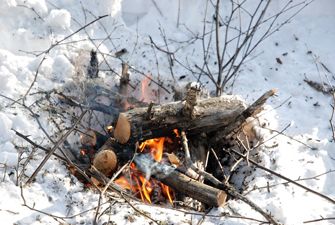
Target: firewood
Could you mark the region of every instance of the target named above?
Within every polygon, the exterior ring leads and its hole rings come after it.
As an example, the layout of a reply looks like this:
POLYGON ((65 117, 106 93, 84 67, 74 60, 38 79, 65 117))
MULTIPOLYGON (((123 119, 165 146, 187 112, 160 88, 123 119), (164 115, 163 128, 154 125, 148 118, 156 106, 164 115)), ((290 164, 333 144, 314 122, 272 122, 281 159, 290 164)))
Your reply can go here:
POLYGON ((107 141, 108 137, 109 136, 100 133, 100 132, 90 129, 88 129, 88 130, 80 135, 80 141, 81 145, 86 146, 92 146, 99 148, 107 141))
POLYGON ((219 132, 209 141, 212 143, 216 143, 217 145, 221 145, 224 140, 231 135, 235 133, 243 127, 247 119, 247 118, 251 117, 255 115, 261 111, 263 106, 267 100, 269 98, 276 94, 277 90, 276 89, 272 89, 263 94, 262 96, 257 99, 254 103, 249 106, 233 120, 229 123, 227 127, 219 132))
POLYGON ((116 170, 117 166, 117 157, 113 150, 108 149, 110 150, 105 150, 98 152, 94 158, 93 163, 94 167, 106 176, 110 176, 116 170))
POLYGON ((128 120, 122 112, 119 116, 116 126, 114 130, 114 137, 122 144, 123 144, 127 143, 130 137, 131 133, 131 129, 130 124, 128 120))
POLYGON ((174 129, 182 129, 188 132, 188 134, 197 134, 204 132, 217 131, 231 123, 237 117, 246 109, 246 106, 242 99, 235 96, 224 95, 224 96, 199 100, 193 105, 192 112, 192 118, 184 113, 186 101, 179 101, 161 105, 153 106, 150 111, 150 117, 148 117, 148 108, 146 107, 136 108, 126 112, 120 113, 114 132, 114 137, 121 143, 127 143, 131 140, 134 144, 137 141, 149 139, 157 137, 167 136, 171 135, 174 129))
POLYGON ((227 195, 224 191, 218 189, 202 183, 190 178, 174 169, 173 167, 153 161, 148 155, 142 155, 135 156, 134 161, 138 169, 145 174, 153 176, 156 179, 167 185, 171 188, 180 193, 184 194, 205 204, 211 206, 217 207, 221 206, 225 203, 227 195))

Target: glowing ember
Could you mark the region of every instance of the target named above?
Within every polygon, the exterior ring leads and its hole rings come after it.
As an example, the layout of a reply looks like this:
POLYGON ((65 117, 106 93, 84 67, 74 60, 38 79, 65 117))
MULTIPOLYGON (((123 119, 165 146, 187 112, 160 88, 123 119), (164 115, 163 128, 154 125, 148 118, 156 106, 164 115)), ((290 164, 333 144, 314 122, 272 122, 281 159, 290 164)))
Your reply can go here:
POLYGON ((174 129, 173 131, 176 136, 176 137, 180 137, 178 130, 179 129, 174 129))
MULTIPOLYGON (((152 203, 153 192, 156 188, 160 189, 163 196, 172 204, 173 201, 172 192, 170 188, 162 183, 156 180, 151 178, 148 181, 143 174, 139 172, 134 163, 131 163, 130 168, 130 173, 129 178, 122 176, 114 182, 121 187, 131 191, 136 194, 145 202, 152 203)), ((155 161, 160 162, 162 159, 164 147, 164 143, 167 138, 161 137, 163 138, 158 138, 147 140, 141 143, 139 147, 139 151, 143 153, 150 153, 155 161)))

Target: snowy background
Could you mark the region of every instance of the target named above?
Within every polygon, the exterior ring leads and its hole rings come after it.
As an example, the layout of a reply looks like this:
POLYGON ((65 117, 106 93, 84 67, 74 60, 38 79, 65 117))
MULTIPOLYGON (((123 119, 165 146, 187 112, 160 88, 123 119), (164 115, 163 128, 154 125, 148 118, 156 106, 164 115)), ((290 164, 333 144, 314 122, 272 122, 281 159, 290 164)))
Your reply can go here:
MULTIPOLYGON (((24 181, 31 175, 45 155, 15 135, 13 129, 25 134, 42 146, 53 146, 46 134, 55 141, 60 137, 56 124, 63 128, 70 126, 57 121, 50 121, 50 109, 38 104, 41 94, 55 89, 60 90, 67 86, 80 89, 92 49, 98 48, 116 73, 121 73, 121 62, 125 61, 140 71, 163 83, 171 92, 171 86, 179 87, 197 78, 179 64, 174 65, 171 71, 167 55, 152 47, 149 36, 160 46, 165 46, 164 36, 169 48, 184 65, 201 63, 203 56, 200 43, 193 39, 203 31, 204 1, 148 0, 1 0, 0 5, 0 193, 0 216, 2 224, 92 224, 99 195, 87 189, 71 175, 61 162, 52 157, 38 175, 35 182, 20 189, 20 181, 24 181), (84 25, 105 14, 110 15, 67 38, 84 25), (63 42, 50 50, 47 55, 43 52, 58 41, 65 38, 63 42), (128 51, 118 58, 114 54, 124 48, 128 51)), ((316 0, 303 10, 289 23, 263 42, 241 68, 233 86, 227 92, 240 95, 250 104, 266 91, 273 88, 278 88, 278 95, 268 101, 260 121, 268 126, 258 131, 265 141, 278 133, 269 130, 281 131, 289 125, 282 135, 276 135, 260 149, 261 164, 292 179, 311 178, 299 182, 335 200, 335 146, 329 121, 332 113, 333 98, 310 87, 303 79, 307 79, 330 85, 334 84, 335 74, 335 2, 331 0, 316 0)), ((248 189, 244 191, 247 197, 272 214, 284 224, 298 224, 314 219, 335 217, 335 204, 291 184, 279 184, 285 181, 258 169, 249 178, 248 189), (271 192, 263 187, 268 184, 271 192)), ((214 209, 205 218, 200 214, 179 211, 168 207, 150 206, 139 203, 132 203, 156 220, 168 224, 230 224, 259 224, 255 221, 225 217, 223 213, 228 212, 232 215, 237 215, 264 220, 258 213, 242 202, 233 200, 229 202, 229 207, 214 209)), ((128 204, 105 198, 101 209, 111 211, 97 220, 101 224, 111 220, 110 224, 151 224, 150 220, 132 209, 128 204)), ((101 63, 100 82, 111 88, 118 84, 119 77, 112 72, 106 63, 101 63)), ((156 90, 153 101, 161 102, 172 99, 172 95, 152 84, 152 88, 156 90)), ((268 13, 276 12, 284 5, 283 1, 273 0, 268 13)), ((131 76, 132 83, 137 87, 144 76, 134 71, 131 76)), ((322 220, 316 224, 334 224, 335 220, 322 220)), ((210 81, 205 87, 210 91, 215 91, 210 81)), ((133 91, 135 96, 141 92, 138 88, 133 91)), ((103 62, 103 56, 98 54, 99 60, 103 62)), ((207 80, 203 77, 205 85, 207 80)))

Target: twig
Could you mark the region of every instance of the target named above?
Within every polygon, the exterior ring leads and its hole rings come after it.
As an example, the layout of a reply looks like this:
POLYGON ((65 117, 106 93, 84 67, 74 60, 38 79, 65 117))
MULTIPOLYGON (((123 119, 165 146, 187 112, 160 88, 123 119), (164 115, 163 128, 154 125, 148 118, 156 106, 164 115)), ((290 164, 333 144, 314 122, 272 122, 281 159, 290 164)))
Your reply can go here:
POLYGON ((224 169, 218 157, 213 148, 210 148, 211 151, 219 166, 223 174, 224 174, 224 169))
POLYGON ((281 130, 276 132, 276 134, 272 136, 267 139, 257 143, 258 144, 254 146, 253 149, 255 149, 268 142, 278 136, 283 134, 283 132, 287 130, 291 125, 290 123, 288 124, 281 130))
POLYGON ((101 193, 104 194, 109 187, 113 182, 119 175, 122 171, 130 165, 130 163, 127 163, 121 167, 113 176, 105 186, 101 193))
MULTIPOLYGON (((268 221, 264 221, 249 217, 247 217, 236 215, 231 215, 228 213, 224 212, 223 213, 216 215, 212 214, 208 214, 205 216, 209 217, 216 218, 227 217, 225 218, 241 219, 248 220, 258 222, 262 224, 269 224, 269 222, 268 221)), ((189 214, 199 216, 203 216, 205 213, 189 211, 184 211, 186 210, 180 209, 175 208, 171 210, 173 210, 187 214, 189 214)), ((161 205, 160 207, 162 207, 161 205)))
POLYGON ((151 0, 153 4, 161 16, 163 17, 163 13, 162 12, 155 1, 156 0, 151 0))
POLYGON ((34 13, 35 14, 36 14, 39 19, 44 22, 45 21, 37 12, 33 7, 25 6, 27 5, 23 5, 19 4, 21 5, 17 5, 17 7, 21 7, 29 9, 33 11, 34 13))
POLYGON ((21 184, 20 187, 21 192, 20 192, 22 200, 23 200, 23 206, 27 207, 29 209, 37 212, 48 216, 51 217, 58 222, 59 222, 58 219, 63 220, 61 221, 65 222, 64 219, 64 218, 50 214, 40 210, 36 209, 33 207, 29 206, 26 202, 26 200, 23 193, 23 188, 21 184))
MULTIPOLYGON (((53 215, 37 209, 28 205, 24 196, 23 191, 23 187, 24 186, 20 185, 21 195, 21 197, 23 201, 23 206, 24 206, 33 211, 49 216, 53 218, 61 219, 62 220, 75 218, 86 213, 96 209, 96 207, 91 208, 78 213, 74 214, 70 216, 59 216, 53 215)), ((104 205, 108 203, 109 202, 105 202, 100 205, 104 205)))
POLYGON ((35 83, 37 79, 38 73, 39 75, 39 70, 41 66, 46 58, 46 56, 44 56, 40 62, 35 73, 34 79, 33 80, 31 84, 26 92, 22 98, 24 101, 25 99, 29 93, 35 83))
POLYGON ((332 92, 333 104, 332 106, 331 104, 332 111, 331 116, 329 120, 330 125, 331 127, 333 140, 335 143, 335 132, 334 128, 333 121, 335 110, 335 91, 333 94, 332 92))
POLYGON ((97 225, 98 224, 97 219, 98 221, 99 212, 101 205, 101 201, 103 196, 101 190, 100 192, 98 202, 98 204, 96 208, 95 217, 94 215, 93 225, 97 225))
POLYGON ((81 121, 85 114, 86 114, 87 110, 83 112, 82 113, 78 119, 71 128, 71 129, 66 132, 57 142, 45 157, 43 160, 31 176, 28 180, 26 184, 30 184, 33 180, 44 165, 51 156, 55 151, 66 139, 72 132, 75 128, 81 121))
POLYGON ((149 76, 143 72, 130 65, 129 64, 129 68, 134 71, 142 75, 147 79, 149 79, 149 80, 157 85, 169 94, 171 94, 171 92, 165 87, 160 82, 153 79, 149 76))
MULTIPOLYGON (((29 140, 28 136, 21 133, 13 129, 12 129, 15 133, 15 134, 23 139, 29 143, 36 148, 38 148, 42 150, 47 153, 51 152, 50 151, 49 149, 45 148, 42 146, 37 144, 30 139, 29 140)), ((65 162, 67 162, 67 160, 65 158, 54 152, 52 154, 61 160, 65 162)))
POLYGON ((156 224, 159 225, 159 223, 151 217, 145 213, 135 207, 126 197, 121 194, 121 195, 123 198, 128 204, 132 209, 133 207, 134 212, 135 211, 141 215, 147 218, 156 224))
POLYGON ((302 223, 313 223, 323 221, 331 220, 335 220, 335 217, 330 217, 326 218, 321 216, 321 218, 319 219, 317 219, 305 221, 302 223))
MULTIPOLYGON (((243 195, 246 195, 251 192, 257 190, 263 189, 266 188, 270 188, 280 185, 285 185, 290 183, 288 180, 287 182, 283 182, 274 184, 268 184, 265 186, 258 187, 254 187, 254 188, 250 190, 246 193, 243 195)), ((316 179, 317 181, 317 178, 325 175, 331 173, 335 172, 335 170, 327 170, 329 171, 310 177, 300 178, 300 177, 294 181, 302 181, 316 179)), ((242 158, 241 158, 242 160, 244 159, 242 158)))
MULTIPOLYGON (((307 191, 312 193, 334 204, 335 204, 335 200, 321 193, 307 187, 293 180, 278 173, 261 165, 258 164, 258 163, 251 159, 249 159, 249 163, 250 162, 257 167, 266 171, 278 177, 296 185, 306 190, 307 191)), ((233 152, 243 158, 246 159, 246 156, 245 156, 239 152, 233 149, 230 149, 230 151, 225 150, 223 151, 229 152, 233 152)))
POLYGON ((222 78, 222 74, 223 70, 222 63, 222 59, 220 53, 220 43, 219 30, 220 26, 219 25, 220 17, 219 13, 220 5, 220 0, 218 0, 216 1, 215 10, 215 37, 216 49, 216 53, 218 65, 218 75, 216 83, 216 95, 219 96, 220 96, 223 90, 222 89, 222 84, 221 86, 222 78))
POLYGON ((104 18, 110 16, 107 14, 105 15, 99 16, 99 17, 88 23, 81 27, 80 28, 69 35, 65 37, 59 41, 55 41, 57 42, 53 44, 47 49, 41 53, 36 56, 38 56, 42 55, 44 53, 48 53, 55 47, 64 41, 68 39, 82 30, 83 30, 87 27, 104 18))
POLYGON ((205 221, 206 217, 210 211, 212 209, 207 209, 205 213, 203 214, 201 218, 198 222, 197 225, 200 225, 205 221))
POLYGON ((226 177, 225 182, 227 185, 229 181, 238 165, 239 164, 240 164, 243 159, 239 159, 231 166, 230 171, 230 173, 228 177, 226 177))
MULTIPOLYGON (((278 134, 279 135, 281 135, 290 139, 305 146, 306 147, 312 150, 316 150, 316 148, 309 145, 304 142, 301 141, 284 133, 285 130, 291 126, 291 124, 288 124, 285 128, 280 131, 265 127, 263 127, 261 128, 271 131, 269 132, 274 132, 278 134)), ((267 141, 269 141, 268 139, 267 141)), ((263 141, 262 143, 264 143, 263 141)))
POLYGON ((21 163, 22 157, 21 159, 23 152, 19 152, 18 155, 17 165, 16 172, 17 172, 16 185, 17 186, 19 185, 19 181, 24 173, 25 169, 29 162, 33 157, 34 153, 36 152, 37 148, 33 148, 31 152, 29 154, 27 158, 24 162, 22 166, 21 173, 19 173, 20 161, 21 163))

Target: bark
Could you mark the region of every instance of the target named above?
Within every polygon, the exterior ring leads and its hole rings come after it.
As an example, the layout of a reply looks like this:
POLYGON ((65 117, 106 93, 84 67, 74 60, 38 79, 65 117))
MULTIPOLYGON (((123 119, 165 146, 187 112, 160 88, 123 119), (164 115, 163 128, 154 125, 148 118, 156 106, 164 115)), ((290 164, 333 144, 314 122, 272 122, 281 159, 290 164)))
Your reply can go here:
POLYGON ((204 132, 218 131, 222 128, 229 125, 233 121, 246 109, 244 102, 239 97, 226 95, 224 96, 199 100, 191 108, 186 101, 174 102, 162 105, 153 106, 148 111, 148 107, 136 108, 126 112, 120 113, 119 118, 119 122, 117 122, 114 134, 114 137, 121 143, 133 142, 150 139, 157 137, 167 136, 171 135, 174 129, 181 129, 185 131, 190 135, 197 134, 204 132), (186 109, 188 113, 184 113, 186 109))

